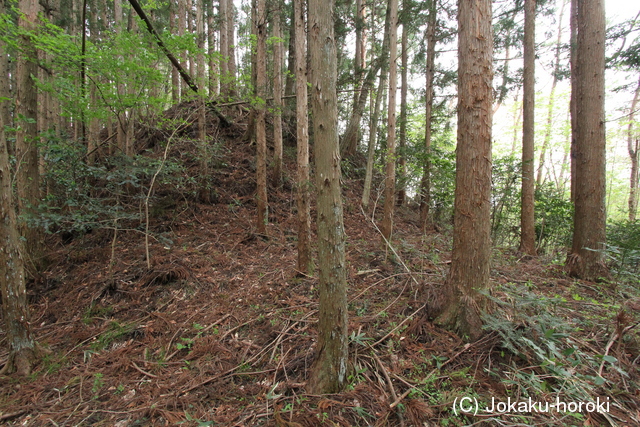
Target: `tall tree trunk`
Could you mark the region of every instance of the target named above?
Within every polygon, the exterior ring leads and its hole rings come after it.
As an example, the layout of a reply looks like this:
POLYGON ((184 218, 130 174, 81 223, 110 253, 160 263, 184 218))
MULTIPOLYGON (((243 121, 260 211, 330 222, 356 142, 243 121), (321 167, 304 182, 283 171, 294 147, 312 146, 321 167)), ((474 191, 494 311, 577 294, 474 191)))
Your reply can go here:
POLYGON ((566 2, 566 0, 561 0, 562 4, 558 21, 558 29, 555 53, 555 60, 553 74, 552 83, 547 110, 547 117, 545 135, 540 152, 539 163, 537 171, 536 183, 536 187, 539 187, 543 181, 543 173, 546 157, 546 153, 550 144, 552 131, 553 117, 553 113, 555 102, 555 93, 560 71, 560 59, 562 36, 562 31, 563 19, 566 2))
MULTIPOLYGON (((16 69, 16 117, 21 118, 16 125, 16 157, 19 162, 16 174, 16 185, 18 200, 18 211, 20 215, 27 217, 36 213, 40 198, 40 184, 37 121, 37 89, 35 79, 37 75, 37 52, 34 42, 28 32, 34 32, 37 24, 38 4, 36 0, 22 0, 19 7, 22 14, 18 20, 18 24, 25 33, 20 36, 21 54, 18 58, 16 69)), ((42 235, 39 229, 28 225, 26 221, 20 221, 21 236, 25 239, 25 260, 28 268, 36 271, 40 268, 43 256, 43 246, 42 235)))
MULTIPOLYGON (((341 146, 341 157, 346 158, 352 157, 356 154, 360 130, 360 122, 368 94, 364 86, 364 75, 365 57, 366 53, 365 44, 366 39, 364 35, 365 25, 364 15, 365 11, 365 7, 362 0, 356 0, 355 11, 355 21, 356 41, 354 63, 354 86, 352 112, 341 146)), ((368 72, 371 77, 369 85, 372 86, 377 71, 370 75, 374 67, 372 66, 368 72)))
MULTIPOLYGON (((177 70, 172 66, 171 73, 171 87, 172 101, 177 104, 180 100, 180 78, 177 70)), ((171 34, 177 34, 176 27, 176 2, 179 0, 170 0, 169 11, 169 27, 171 34)))
MULTIPOLYGON (((190 34, 196 33, 194 26, 193 18, 194 0, 186 0, 186 9, 187 29, 190 34)), ((189 74, 193 76, 197 75, 195 68, 195 53, 191 51, 187 53, 188 57, 188 66, 189 74)), ((199 38, 200 34, 196 34, 196 38, 199 38)))
POLYGON ((399 182, 397 190, 397 205, 401 206, 405 203, 406 193, 406 157, 405 153, 406 147, 407 111, 408 77, 408 38, 409 12, 407 9, 407 1, 403 0, 402 25, 401 48, 401 100, 400 104, 399 145, 398 168, 399 182))
POLYGON ((199 141, 204 147, 206 144, 206 110, 205 105, 206 89, 208 86, 206 83, 206 65, 204 53, 205 45, 205 39, 206 35, 204 27, 204 13, 205 5, 203 0, 196 0, 195 4, 196 12, 196 31, 198 52, 197 59, 197 72, 198 86, 200 89, 198 123, 199 141))
POLYGON ((628 151, 631 161, 630 190, 628 203, 629 211, 629 221, 635 222, 638 208, 638 189, 639 169, 638 165, 639 161, 639 153, 640 137, 634 131, 634 124, 635 113, 640 93, 640 81, 639 81, 635 91, 633 100, 630 109, 629 122, 627 130, 627 137, 628 151))
POLYGON ((524 253, 532 256, 536 255, 534 208, 534 200, 535 186, 534 175, 535 97, 535 16, 536 0, 525 0, 524 56, 523 109, 522 169, 521 206, 521 238, 519 250, 524 253))
MULTIPOLYGON (((285 85, 285 96, 289 96, 294 95, 295 91, 295 60, 296 40, 295 33, 296 35, 295 18, 295 8, 291 6, 291 13, 289 29, 289 37, 287 66, 288 66, 285 85)), ((293 105, 294 100, 292 99, 290 104, 286 105, 293 105)))
POLYGON ((358 97, 358 89, 361 87, 364 74, 365 61, 366 55, 365 15, 365 6, 363 0, 356 0, 355 15, 356 47, 354 66, 354 85, 356 90, 354 92, 354 107, 358 97))
POLYGON ((227 57, 229 49, 228 32, 227 25, 228 27, 228 20, 227 16, 229 13, 228 0, 219 0, 219 10, 220 34, 219 38, 220 44, 220 53, 221 57, 220 64, 220 92, 223 99, 227 99, 230 97, 229 70, 229 61, 227 57))
POLYGON ((388 243, 391 239, 393 224, 393 217, 395 201, 395 191, 396 148, 396 101, 397 79, 397 36, 398 14, 398 0, 389 0, 390 9, 389 58, 389 89, 388 94, 387 143, 385 178, 385 198, 383 210, 384 215, 381 227, 381 232, 388 243))
POLYGON ((274 122, 273 126, 274 130, 274 147, 273 170, 272 180, 274 187, 279 187, 282 183, 283 140, 282 120, 283 100, 283 78, 282 74, 283 58, 283 45, 281 41, 282 36, 280 27, 281 7, 282 3, 278 2, 273 12, 272 32, 275 41, 273 47, 274 63, 273 67, 274 73, 273 78, 274 84, 273 88, 274 94, 274 122))
MULTIPOLYGON (((116 140, 118 149, 124 153, 126 150, 126 113, 119 108, 116 112, 117 117, 116 118, 117 131, 116 140)), ((121 34, 123 27, 123 15, 122 0, 114 0, 114 17, 116 33, 121 34)), ((124 99, 126 87, 122 81, 118 81, 116 91, 120 100, 124 99)), ((179 20, 179 25, 178 30, 180 35, 181 24, 179 20)), ((184 0, 177 0, 180 2, 184 2, 184 0)), ((184 9, 182 9, 182 13, 184 13, 184 9)), ((184 25, 184 20, 182 22, 184 25)))
POLYGON ((216 49, 215 22, 216 17, 214 11, 213 0, 207 0, 207 26, 208 48, 209 81, 209 91, 210 97, 214 97, 219 94, 219 75, 218 62, 215 56, 216 49))
POLYGON ((577 6, 578 14, 577 18, 578 28, 575 64, 577 71, 576 85, 572 89, 576 95, 575 112, 576 116, 575 148, 574 155, 576 177, 574 199, 575 207, 572 249, 567 260, 570 275, 588 280, 597 280, 608 277, 608 270, 604 263, 604 253, 606 237, 606 211, 605 207, 606 187, 606 177, 605 156, 606 148, 604 98, 605 94, 605 40, 606 34, 604 0, 581 0, 577 6))
POLYGON ((255 109, 256 125, 257 161, 257 169, 256 173, 257 189, 256 197, 257 201, 257 232, 266 236, 266 226, 268 222, 267 181, 266 164, 267 148, 266 141, 265 108, 266 68, 266 32, 267 28, 266 15, 265 0, 257 0, 255 14, 257 35, 256 62, 256 88, 257 104, 255 109))
MULTIPOLYGON (((30 331, 29 314, 26 292, 23 261, 20 254, 20 244, 16 214, 14 208, 11 176, 5 132, 5 126, 10 126, 8 111, 4 111, 10 97, 8 81, 8 58, 4 42, 0 41, 0 152, 0 240, 2 244, 0 251, 0 290, 2 301, 2 310, 9 351, 9 357, 0 374, 16 371, 21 374, 28 375, 36 361, 36 347, 30 331)), ((35 13, 26 13, 31 11, 36 12, 36 2, 20 5, 27 21, 20 17, 20 25, 26 29, 32 29, 35 13)), ((0 1, 0 16, 5 14, 5 3, 0 1)), ((25 53, 33 52, 35 48, 31 47, 25 53)), ((23 64, 18 71, 25 72, 23 64)), ((19 82, 25 82, 18 74, 19 82)), ((23 39, 22 43, 32 43, 23 39)), ((30 124, 20 123, 21 127, 30 124)), ((18 97, 17 102, 24 103, 18 97)), ((18 61, 29 60, 25 58, 18 61)))
POLYGON ((430 176, 431 172, 431 163, 432 129, 431 125, 434 95, 435 63, 435 53, 437 18, 437 0, 431 0, 429 10, 428 25, 426 33, 427 44, 426 61, 426 74, 425 78, 426 82, 425 103, 425 152, 426 156, 423 168, 423 174, 420 187, 420 223, 424 231, 428 230, 430 223, 430 217, 429 219, 431 199, 430 194, 431 180, 430 176))
MULTIPOLYGON (((136 155, 135 144, 135 135, 134 126, 136 118, 139 114, 138 108, 130 107, 125 118, 126 122, 125 135, 125 154, 130 157, 136 155)), ((133 34, 137 34, 138 30, 136 16, 136 12, 132 7, 129 11, 127 31, 133 34)), ((133 98, 137 96, 135 85, 129 84, 127 87, 127 96, 133 98)), ((131 55, 130 60, 135 59, 131 55)))
POLYGON ((316 394, 334 393, 340 391, 346 383, 348 349, 346 279, 345 240, 340 182, 341 175, 337 125, 337 95, 336 91, 337 71, 336 41, 334 37, 334 0, 309 0, 309 24, 313 130, 316 167, 317 212, 319 275, 319 316, 316 355, 307 385, 310 392, 316 394))
POLYGON ((310 186, 309 151, 307 85, 307 58, 304 0, 293 0, 294 12, 294 20, 292 24, 295 28, 295 74, 296 88, 297 156, 297 185, 298 253, 297 267, 300 272, 306 273, 310 270, 311 264, 310 233, 310 197, 309 192, 310 186))
POLYGON ((571 89, 570 104, 571 128, 570 158, 571 160, 570 171, 571 183, 570 190, 571 200, 575 205, 576 179, 577 175, 576 166, 577 162, 576 157, 577 110, 577 91, 572 88, 577 88, 578 72, 576 61, 577 53, 578 21, 577 22, 578 6, 578 0, 571 0, 570 9, 570 78, 572 90, 571 89))
POLYGON ((345 158, 349 158, 355 155, 356 151, 362 116, 365 108, 368 95, 374 84, 376 75, 380 67, 382 59, 372 62, 369 70, 362 86, 358 92, 357 100, 354 105, 350 119, 343 139, 342 150, 342 156, 345 158))
POLYGON ((481 310, 487 303, 481 292, 489 286, 490 255, 491 251, 490 228, 491 168, 492 84, 493 74, 492 65, 493 39, 491 21, 491 0, 460 0, 458 16, 459 39, 458 44, 458 135, 456 162, 456 178, 453 243, 451 267, 444 287, 444 305, 435 323, 455 330, 464 339, 475 340, 482 332, 481 310))
POLYGON ((232 98, 237 96, 236 80, 237 70, 235 54, 235 6, 233 0, 225 0, 228 2, 227 19, 227 32, 228 30, 227 39, 228 43, 227 46, 228 50, 225 54, 228 59, 229 89, 229 93, 232 98))
POLYGON ((387 74, 383 70, 379 80, 378 89, 376 92, 375 103, 373 106, 370 120, 368 145, 366 170, 362 202, 363 207, 367 207, 369 203, 373 174, 373 168, 375 160, 374 156, 377 139, 378 126, 383 94, 387 79, 387 74))

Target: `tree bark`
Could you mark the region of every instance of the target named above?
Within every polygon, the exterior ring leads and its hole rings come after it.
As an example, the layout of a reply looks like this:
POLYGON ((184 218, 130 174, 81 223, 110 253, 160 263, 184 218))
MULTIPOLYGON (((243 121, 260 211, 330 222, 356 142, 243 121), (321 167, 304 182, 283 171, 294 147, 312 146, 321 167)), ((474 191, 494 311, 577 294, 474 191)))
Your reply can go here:
MULTIPOLYGON (((201 35, 194 31, 193 12, 194 4, 194 0, 186 0, 187 18, 187 27, 188 31, 192 34, 196 33, 196 43, 198 42, 197 40, 201 35)), ((194 52, 188 52, 188 68, 189 74, 193 76, 197 76, 194 57, 196 56, 194 52)))
POLYGON ((627 139, 628 151, 631 162, 630 189, 628 204, 629 210, 629 222, 635 222, 636 220, 638 207, 638 194, 639 166, 638 168, 639 159, 640 137, 634 131, 634 124, 635 113, 639 98, 640 92, 640 80, 636 87, 636 88, 630 110, 629 121, 627 132, 627 139))
POLYGON ((535 120, 535 16, 536 0, 525 0, 524 51, 523 114, 523 134, 521 198, 521 237, 519 251, 531 256, 536 256, 534 206, 535 183, 534 178, 534 152, 535 120))
MULTIPOLYGON (((295 56, 296 44, 295 10, 294 5, 291 8, 291 13, 289 29, 289 37, 287 66, 288 66, 285 85, 285 96, 290 96, 295 94, 295 69, 296 58, 295 56)), ((293 0, 293 1, 295 5, 295 0, 293 0)))
POLYGON ((334 0, 309 0, 309 19, 311 79, 313 127, 316 169, 318 247, 319 271, 319 306, 318 339, 315 358, 307 385, 310 393, 319 394, 339 392, 345 386, 348 354, 347 317, 345 239, 340 182, 341 175, 337 125, 337 95, 336 91, 337 69, 336 41, 334 37, 334 0))
MULTIPOLYGON (((116 134, 116 141, 118 149, 122 152, 125 152, 126 146, 126 114, 119 107, 116 113, 116 125, 117 129, 116 134)), ((122 0, 114 0, 114 12, 115 30, 118 35, 123 31, 123 15, 122 0)), ((126 89, 124 83, 119 80, 116 89, 119 99, 124 98, 126 89)), ((185 0, 178 0, 179 2, 185 0)), ((180 23, 179 25, 179 32, 180 30, 180 23)))
MULTIPOLYGON (((571 134, 570 153, 570 178, 571 176, 570 187, 571 200, 575 205, 576 179, 577 174, 576 169, 576 150, 577 114, 577 91, 572 89, 570 99, 571 134)), ((570 9, 570 79, 572 88, 576 88, 578 84, 578 72, 576 60, 577 56, 577 47, 578 25, 577 17, 578 5, 578 0, 571 0, 570 9)))
MULTIPOLYGON (((206 144, 206 120, 205 97, 205 92, 207 87, 206 80, 206 66, 204 53, 205 45, 204 12, 205 5, 203 0, 195 0, 196 16, 196 31, 198 52, 197 59, 197 73, 198 85, 200 89, 199 111, 198 118, 198 129, 200 142, 204 147, 206 144)), ((206 158, 206 154, 202 157, 206 158)))
POLYGON ((294 0, 294 15, 295 37, 295 60, 296 102, 297 166, 297 207, 298 229, 298 240, 297 244, 298 254, 297 267, 300 272, 307 273, 311 267, 310 230, 310 197, 309 192, 310 186, 309 153, 307 86, 307 57, 304 4, 303 0, 294 0))
POLYGON ((405 203, 406 195, 406 158, 405 153, 406 147, 407 111, 408 77, 408 29, 409 21, 408 17, 410 12, 407 8, 407 0, 403 0, 402 25, 401 48, 401 94, 399 126, 399 145, 398 168, 399 182, 397 186, 397 205, 401 206, 405 203))
MULTIPOLYGON (((16 157, 20 163, 16 170, 16 186, 18 201, 18 211, 20 215, 26 217, 36 214, 40 199, 40 184, 37 121, 37 87, 34 79, 37 75, 37 52, 34 42, 28 32, 34 32, 36 28, 38 9, 38 4, 36 0, 23 0, 19 3, 22 14, 18 20, 18 25, 26 33, 20 36, 21 54, 18 58, 16 69, 16 86, 15 109, 16 117, 23 117, 16 125, 16 157)), ((28 269, 36 271, 40 269, 43 258, 43 243, 41 231, 36 227, 29 226, 26 221, 20 221, 21 236, 25 239, 25 247, 24 260, 28 269)))
POLYGON ((397 35, 398 13, 398 0, 389 0, 390 12, 389 53, 390 51, 389 62, 390 66, 389 71, 388 113, 387 122, 387 145, 385 175, 385 197, 383 211, 383 221, 381 225, 381 232, 388 243, 391 239, 393 224, 393 217, 395 201, 395 180, 396 158, 396 101, 397 79, 397 35))
POLYGON ((434 94, 435 64, 435 54, 437 18, 437 0, 432 0, 430 4, 426 35, 427 42, 426 63, 426 74, 425 78, 426 82, 425 101, 425 152, 426 156, 423 168, 423 174, 420 187, 420 224, 425 232, 430 226, 430 211, 431 197, 430 193, 431 181, 430 177, 431 171, 431 160, 432 130, 431 126, 434 94))
POLYGON ((218 62, 215 57, 216 47, 215 15, 214 12, 213 0, 207 0, 207 27, 208 49, 209 81, 208 79, 210 97, 216 97, 219 93, 219 77, 218 62))
POLYGON ((233 0, 226 0, 228 3, 227 16, 227 51, 225 54, 228 59, 228 68, 229 96, 234 99, 237 95, 236 81, 237 69, 235 55, 235 8, 233 0))
MULTIPOLYGON (((180 78, 177 69, 174 67, 172 67, 171 72, 171 81, 172 85, 171 87, 172 101, 177 104, 180 100, 180 78)), ((177 34, 176 27, 176 0, 170 0, 169 11, 169 29, 172 34, 177 34)))
POLYGON ((282 73, 283 59, 283 45, 281 41, 282 36, 280 26, 280 20, 281 12, 280 7, 282 3, 278 2, 274 11, 272 11, 273 17, 272 29, 274 40, 273 48, 274 62, 273 68, 274 72, 273 76, 274 108, 274 150, 272 183, 275 187, 279 187, 282 183, 283 141, 282 115, 283 105, 283 77, 282 73))
POLYGON ((266 160, 267 153, 266 138, 265 111, 266 107, 265 100, 266 76, 266 29, 267 31, 265 0, 256 0, 256 29, 257 33, 256 64, 256 99, 255 115, 256 119, 257 169, 256 173, 257 189, 256 197, 257 207, 257 232, 266 236, 266 227, 268 219, 267 183, 266 160))
POLYGON ((575 161, 574 226, 572 249, 567 260, 567 265, 570 275, 583 279, 596 281, 609 276, 608 270, 604 263, 604 253, 606 237, 606 211, 605 207, 606 183, 605 155, 606 149, 604 100, 605 90, 605 40, 606 34, 604 0, 583 0, 577 4, 577 18, 578 28, 575 64, 577 71, 576 85, 572 89, 576 96, 575 111, 576 121, 574 161, 575 161))
POLYGON ((454 330, 466 340, 475 340, 482 332, 481 310, 488 304, 480 292, 489 286, 491 243, 490 237, 491 157, 491 141, 493 80, 492 58, 493 48, 491 0, 459 0, 458 25, 459 30, 458 51, 458 137, 456 161, 456 178, 453 243, 451 267, 444 287, 444 305, 435 323, 454 330))
POLYGON ((227 57, 229 49, 228 30, 228 20, 227 15, 229 14, 228 7, 228 0, 219 0, 219 10, 220 34, 219 38, 220 44, 220 53, 221 57, 220 64, 220 91, 223 101, 229 100, 230 95, 229 70, 229 62, 227 57))
MULTIPOLYGON (((5 125, 10 126, 8 114, 4 113, 4 106, 10 98, 8 80, 8 59, 4 43, 0 41, 0 104, 3 110, 0 116, 0 239, 3 243, 0 247, 0 289, 2 300, 2 309, 9 350, 9 359, 0 373, 8 373, 16 371, 24 376, 29 374, 36 360, 35 343, 31 335, 29 320, 29 312, 27 303, 23 261, 20 254, 20 244, 16 214, 14 208, 10 166, 8 158, 7 141, 5 135, 5 125)), ((0 15, 5 13, 4 2, 0 2, 0 15)), ((28 21, 22 25, 31 25, 28 21)), ((26 12, 26 7, 21 11, 26 12)), ((35 7, 32 3, 29 7, 35 7)))

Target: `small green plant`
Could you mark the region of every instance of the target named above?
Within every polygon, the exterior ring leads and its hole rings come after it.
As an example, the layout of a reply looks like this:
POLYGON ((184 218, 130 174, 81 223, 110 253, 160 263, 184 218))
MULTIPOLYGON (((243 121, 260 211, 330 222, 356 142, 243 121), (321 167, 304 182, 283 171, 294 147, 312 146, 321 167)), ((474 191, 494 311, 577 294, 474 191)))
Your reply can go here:
POLYGON ((198 340, 202 335, 205 327, 197 323, 193 323, 192 327, 198 331, 194 338, 188 337, 182 337, 179 339, 183 342, 176 344, 176 348, 179 350, 187 349, 190 350, 197 339, 198 340))
POLYGON ((349 341, 354 344, 360 345, 361 346, 365 346, 368 341, 373 341, 373 339, 369 337, 366 337, 366 335, 364 332, 357 334, 354 330, 349 337, 349 341))
MULTIPOLYGON (((96 395, 104 385, 103 377, 103 373, 96 373, 95 372, 93 382, 92 389, 91 389, 93 394, 96 395)), ((98 396, 93 396, 96 397, 98 396)))
POLYGON ((135 324, 122 325, 115 321, 112 321, 109 326, 107 330, 98 337, 98 339, 91 344, 91 351, 96 352, 100 351, 110 346, 115 342, 134 331, 135 327, 135 324))

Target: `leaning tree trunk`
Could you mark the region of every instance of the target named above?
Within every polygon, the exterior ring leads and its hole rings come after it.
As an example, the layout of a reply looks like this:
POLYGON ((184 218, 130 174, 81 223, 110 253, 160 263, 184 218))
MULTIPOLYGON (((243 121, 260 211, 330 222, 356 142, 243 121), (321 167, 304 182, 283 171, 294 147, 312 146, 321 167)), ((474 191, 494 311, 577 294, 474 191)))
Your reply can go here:
POLYGON ((456 163, 456 178, 453 243, 451 266, 444 288, 444 303, 436 323, 454 330, 463 338, 473 340, 482 333, 481 309, 486 305, 486 298, 480 293, 489 286, 491 243, 490 232, 492 99, 493 91, 492 83, 493 73, 492 65, 493 39, 491 21, 491 0, 460 0, 458 18, 459 37, 458 46, 458 136, 456 163))
POLYGON ((583 0, 577 3, 578 14, 577 19, 578 27, 575 63, 577 71, 576 86, 571 89, 576 94, 575 111, 576 116, 575 149, 573 156, 575 161, 574 200, 575 207, 572 249, 567 261, 570 275, 588 280, 598 280, 608 277, 608 270, 604 263, 604 253, 606 237, 606 210, 605 206, 606 188, 606 173, 605 160, 606 146, 604 101, 605 91, 605 39, 606 33, 604 0, 583 0))
POLYGON ((346 377, 348 352, 346 279, 345 240, 340 182, 341 175, 337 125, 337 95, 336 91, 337 69, 336 41, 334 37, 333 16, 335 5, 334 0, 309 0, 309 27, 313 130, 316 166, 317 213, 319 276, 319 306, 318 339, 315 358, 307 385, 310 392, 315 394, 336 393, 346 385, 346 377))
POLYGON ((521 200, 521 238, 519 250, 523 253, 531 256, 536 255, 534 207, 535 186, 534 175, 534 156, 535 82, 535 14, 536 0, 525 0, 524 56, 524 71, 523 94, 524 101, 523 110, 523 132, 521 200))

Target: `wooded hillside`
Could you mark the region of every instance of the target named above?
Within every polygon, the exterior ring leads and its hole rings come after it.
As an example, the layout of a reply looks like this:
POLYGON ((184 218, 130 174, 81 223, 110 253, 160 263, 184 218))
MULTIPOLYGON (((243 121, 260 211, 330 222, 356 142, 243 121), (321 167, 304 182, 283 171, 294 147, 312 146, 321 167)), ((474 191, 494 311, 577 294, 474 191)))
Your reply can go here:
POLYGON ((65 1, 0 1, 0 273, 2 316, 0 331, 0 420, 8 425, 52 425, 405 426, 640 425, 640 223, 637 217, 639 15, 606 19, 604 1, 411 1, 271 0, 65 1))

